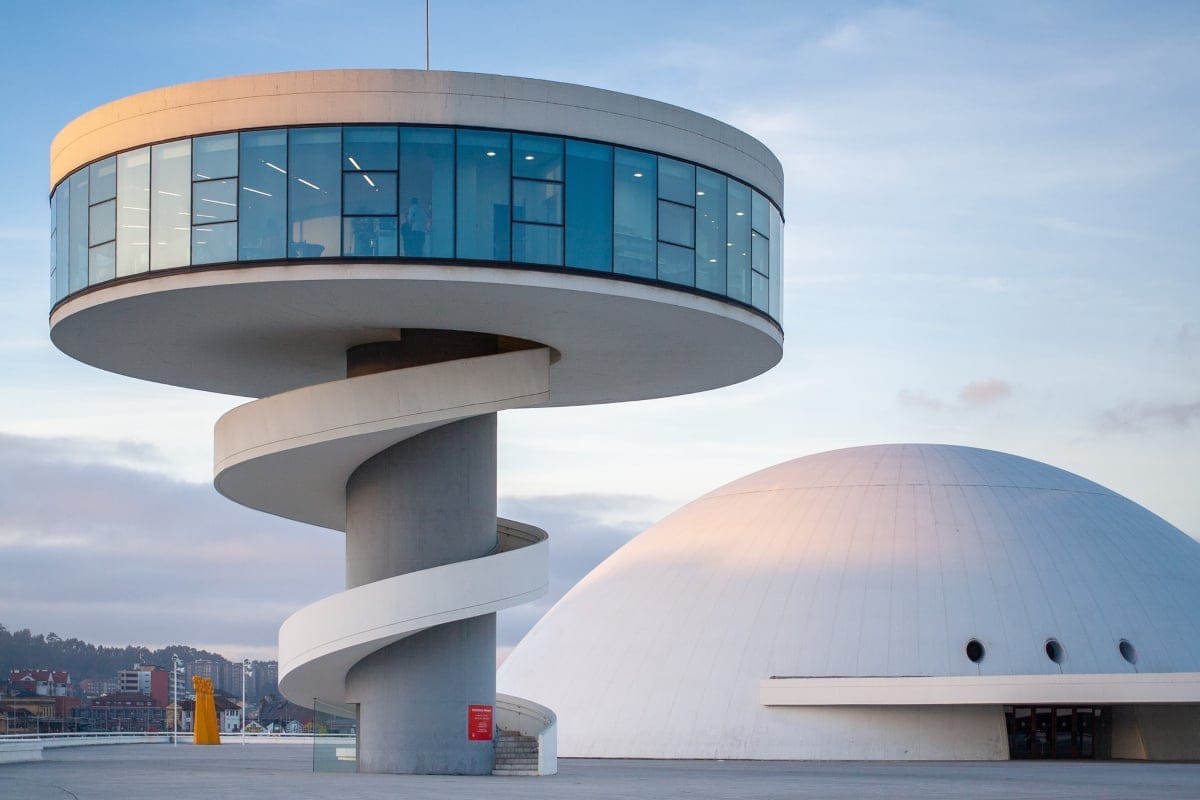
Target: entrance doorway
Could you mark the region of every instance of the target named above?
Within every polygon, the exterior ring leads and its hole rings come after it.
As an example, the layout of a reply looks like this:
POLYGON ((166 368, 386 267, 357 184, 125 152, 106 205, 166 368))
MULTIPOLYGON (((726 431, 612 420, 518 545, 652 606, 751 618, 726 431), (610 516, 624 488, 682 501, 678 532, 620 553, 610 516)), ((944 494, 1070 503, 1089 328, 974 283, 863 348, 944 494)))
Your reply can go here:
POLYGON ((1011 759, 1082 759, 1107 758, 1110 744, 1108 734, 1111 721, 1111 708, 1098 706, 1078 707, 1006 706, 1005 711, 1011 759))

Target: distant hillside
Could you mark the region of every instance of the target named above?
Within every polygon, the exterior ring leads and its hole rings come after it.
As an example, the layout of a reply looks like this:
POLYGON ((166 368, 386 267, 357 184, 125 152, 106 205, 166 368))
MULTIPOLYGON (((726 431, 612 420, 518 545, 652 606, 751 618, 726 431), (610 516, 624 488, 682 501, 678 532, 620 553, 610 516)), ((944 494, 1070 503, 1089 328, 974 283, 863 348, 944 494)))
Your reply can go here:
POLYGON ((115 678, 117 671, 130 668, 134 663, 147 663, 169 668, 173 653, 186 662, 198 659, 208 659, 220 662, 229 661, 221 655, 183 645, 176 645, 154 650, 142 646, 128 645, 121 647, 96 646, 75 638, 63 639, 52 633, 35 635, 28 629, 10 631, 0 623, 0 680, 6 680, 10 670, 29 669, 53 669, 69 671, 73 684, 87 678, 106 679, 115 678))

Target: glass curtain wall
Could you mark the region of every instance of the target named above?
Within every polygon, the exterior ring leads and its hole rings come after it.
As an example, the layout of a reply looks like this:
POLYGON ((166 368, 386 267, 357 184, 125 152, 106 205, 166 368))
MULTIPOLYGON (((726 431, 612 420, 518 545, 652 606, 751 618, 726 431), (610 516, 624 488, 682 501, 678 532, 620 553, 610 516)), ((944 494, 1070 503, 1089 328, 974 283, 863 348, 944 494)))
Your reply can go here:
POLYGON ((201 136, 130 150, 83 167, 61 182, 51 197, 51 290, 54 301, 94 284, 158 269, 264 260, 347 258, 459 259, 609 272, 694 289, 751 305, 778 320, 782 301, 782 217, 766 196, 733 178, 685 161, 606 144, 521 132, 389 125, 355 125, 248 131, 201 136))

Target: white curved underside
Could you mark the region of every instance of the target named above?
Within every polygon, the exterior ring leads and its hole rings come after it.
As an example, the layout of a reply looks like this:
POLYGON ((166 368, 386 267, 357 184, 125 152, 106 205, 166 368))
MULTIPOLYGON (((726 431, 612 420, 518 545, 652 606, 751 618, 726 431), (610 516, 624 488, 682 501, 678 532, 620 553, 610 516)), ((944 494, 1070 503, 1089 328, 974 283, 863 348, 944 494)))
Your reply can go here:
POLYGON ((214 482, 218 491, 236 502, 277 515, 337 530, 345 530, 345 484, 358 465, 386 448, 450 421, 543 403, 549 398, 549 349, 541 348, 470 358, 340 380, 296 390, 244 404, 224 414, 215 425, 214 482))

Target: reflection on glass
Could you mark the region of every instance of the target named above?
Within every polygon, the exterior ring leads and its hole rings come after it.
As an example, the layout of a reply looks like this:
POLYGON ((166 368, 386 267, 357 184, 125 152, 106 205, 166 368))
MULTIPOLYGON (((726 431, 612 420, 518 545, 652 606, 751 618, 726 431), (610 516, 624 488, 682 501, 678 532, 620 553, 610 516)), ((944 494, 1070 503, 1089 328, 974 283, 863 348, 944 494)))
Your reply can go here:
POLYGON ((566 144, 566 182, 571 187, 566 197, 565 220, 566 266, 611 272, 613 231, 612 220, 612 185, 613 147, 587 142, 568 140, 566 144))
POLYGON ((401 237, 404 257, 453 258, 454 251, 454 131, 450 129, 428 128, 401 128, 400 133, 401 159, 400 169, 401 237))
POLYGON ((692 249, 660 242, 658 246, 658 279, 665 281, 690 286, 694 285, 694 277, 695 264, 694 253, 692 249))
POLYGON ((397 198, 396 194, 397 180, 395 173, 374 173, 373 172, 344 172, 343 179, 344 213, 348 215, 397 215, 397 198))
POLYGON ((193 139, 193 180, 199 181, 238 176, 238 134, 230 133, 210 136, 197 137, 193 139))
POLYGON ((562 265, 562 227, 549 225, 513 223, 513 247, 512 260, 516 262, 549 265, 562 265))
POLYGON ((726 177, 698 167, 696 181, 696 288, 724 295, 727 290, 726 271, 727 252, 726 219, 726 177))
POLYGON ((94 204, 115 198, 117 190, 116 181, 116 157, 111 157, 92 164, 90 170, 89 203, 94 204))
POLYGON ((513 179, 513 221, 527 221, 561 225, 563 220, 562 213, 562 184, 539 181, 513 179))
POLYGON ((89 284, 94 285, 101 282, 110 280, 115 277, 115 242, 110 242, 89 248, 89 284))
POLYGON ((88 224, 89 170, 85 167, 72 174, 69 179, 69 237, 70 241, 68 270, 69 274, 69 289, 72 293, 88 286, 88 224))
POLYGON ((346 171, 397 171, 397 128, 390 126, 380 127, 347 127, 343 129, 343 154, 342 169, 346 171))
POLYGON ((768 274, 768 256, 769 244, 768 240, 756 231, 752 231, 751 266, 754 271, 764 276, 768 274))
POLYGON ((70 233, 69 224, 69 181, 62 181, 54 194, 55 200, 54 204, 56 221, 55 258, 56 275, 55 279, 56 295, 59 300, 65 297, 69 291, 68 279, 69 271, 70 233))
POLYGON ((151 211, 150 266, 152 270, 188 265, 190 257, 191 225, 191 139, 151 146, 151 211))
POLYGON ((92 206, 89 210, 88 242, 89 246, 93 246, 115 240, 115 222, 116 204, 115 200, 110 200, 92 206))
POLYGON ((393 257, 398 255, 397 217, 393 216, 371 217, 344 217, 343 226, 343 255, 361 257, 393 257))
POLYGON ((730 298, 749 303, 751 299, 750 275, 751 227, 750 191, 748 187, 734 180, 728 180, 728 204, 727 227, 728 231, 727 252, 728 275, 727 293, 730 298))
POLYGON ((656 216, 657 197, 656 184, 656 157, 645 153, 617 148, 615 152, 614 201, 614 271, 623 274, 654 278, 656 273, 656 216))
POLYGON ((465 259, 510 260, 509 227, 510 160, 509 134, 474 130, 460 130, 457 137, 457 257, 465 259))
POLYGON ((522 134, 513 134, 513 150, 512 175, 516 177, 555 181, 563 181, 563 140, 559 138, 522 134))
POLYGON ((116 276, 123 276, 144 272, 149 269, 150 237, 150 151, 148 147, 120 154, 117 158, 117 183, 118 189, 116 259, 116 276))
POLYGON ((56 280, 57 276, 57 214, 56 210, 58 193, 52 191, 50 201, 50 225, 51 229, 50 246, 50 298, 52 306, 59 298, 56 280))
POLYGON ((287 137, 285 129, 242 133, 241 137, 239 167, 240 202, 239 215, 239 260, 283 259, 286 255, 287 137))
POLYGON ((768 212, 769 204, 765 197, 757 191, 752 191, 752 228, 765 236, 769 233, 769 216, 768 212))
POLYGON ((288 214, 289 236, 288 257, 295 258, 337 257, 341 252, 341 129, 337 127, 294 129, 290 131, 288 146, 288 214))
POLYGON ((659 171, 658 178, 658 190, 660 198, 687 205, 692 205, 696 202, 695 187, 695 168, 690 164, 663 157, 659 157, 658 162, 659 171))
POLYGON ((768 308, 768 280, 766 276, 756 272, 752 272, 752 283, 751 304, 756 308, 765 312, 768 308))
POLYGON ((192 230, 192 264, 224 263, 237 260, 237 222, 228 222, 219 224, 207 224, 194 226, 192 230))
POLYGON ((237 220, 237 179, 225 179, 193 183, 193 194, 192 219, 194 224, 209 224, 237 220))
POLYGON ((695 211, 690 206, 686 206, 661 199, 658 203, 658 223, 659 227, 658 240, 693 248, 695 239, 694 224, 695 211))

